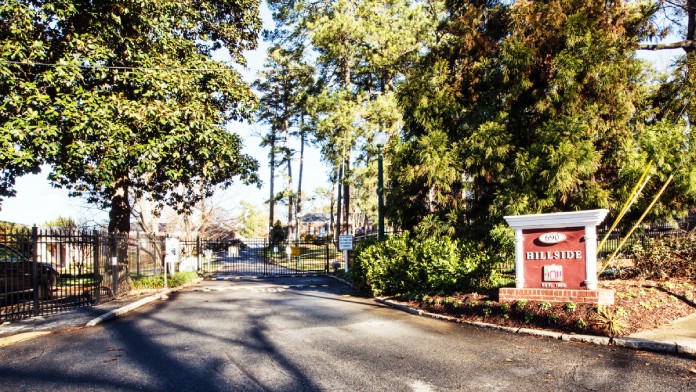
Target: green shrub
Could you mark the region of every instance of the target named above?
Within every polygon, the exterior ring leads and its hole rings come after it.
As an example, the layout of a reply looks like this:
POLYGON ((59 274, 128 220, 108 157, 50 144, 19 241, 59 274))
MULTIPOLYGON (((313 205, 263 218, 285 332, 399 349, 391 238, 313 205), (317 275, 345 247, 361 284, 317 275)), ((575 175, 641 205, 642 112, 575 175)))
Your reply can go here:
POLYGON ((412 245, 412 258, 406 268, 406 278, 404 282, 407 286, 417 290, 428 292, 432 291, 437 292, 451 293, 457 289, 463 275, 468 272, 461 263, 458 243, 447 237, 427 239, 412 245))
POLYGON ((497 271, 495 267, 500 260, 493 253, 482 248, 479 244, 468 242, 463 244, 446 236, 413 239, 409 233, 392 236, 381 242, 365 241, 357 245, 350 278, 361 293, 369 295, 403 295, 407 293, 438 293, 443 296, 459 291, 466 291, 499 287, 508 283, 497 271))
MULTIPOLYGON (((163 275, 159 275, 155 276, 143 277, 131 280, 131 287, 133 290, 150 289, 157 289, 164 288, 164 279, 163 275)), ((179 272, 167 275, 167 287, 178 287, 199 277, 196 272, 179 272)))
POLYGON ((371 295, 394 294, 416 291, 406 289, 406 264, 410 258, 411 252, 409 242, 408 233, 390 236, 380 243, 373 239, 363 241, 356 246, 354 261, 350 271, 351 279, 357 290, 364 294, 371 295))

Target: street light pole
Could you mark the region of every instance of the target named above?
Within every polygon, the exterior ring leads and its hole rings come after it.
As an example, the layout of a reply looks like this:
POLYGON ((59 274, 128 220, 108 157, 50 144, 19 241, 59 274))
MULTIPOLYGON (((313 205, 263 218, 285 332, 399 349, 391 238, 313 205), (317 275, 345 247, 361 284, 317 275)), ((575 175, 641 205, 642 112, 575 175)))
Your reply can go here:
POLYGON ((378 200, 378 241, 383 241, 385 233, 384 230, 384 211, 383 188, 383 167, 382 146, 378 144, 378 184, 377 188, 378 200))
POLYGON ((378 184, 377 188, 378 200, 378 239, 379 241, 383 240, 385 236, 384 225, 384 220, 383 179, 383 147, 386 143, 388 136, 385 132, 378 132, 375 136, 374 143, 376 144, 378 151, 378 184))

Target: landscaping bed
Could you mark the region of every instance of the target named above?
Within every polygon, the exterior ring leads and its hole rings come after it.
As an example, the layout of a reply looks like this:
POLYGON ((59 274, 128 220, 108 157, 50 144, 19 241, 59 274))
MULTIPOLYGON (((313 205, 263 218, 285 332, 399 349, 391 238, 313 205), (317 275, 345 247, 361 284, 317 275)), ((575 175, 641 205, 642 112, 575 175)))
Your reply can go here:
POLYGON ((470 321, 478 321, 512 327, 543 329, 571 333, 610 336, 625 336, 640 331, 653 329, 696 312, 696 279, 672 279, 665 282, 635 279, 636 280, 606 280, 600 282, 600 287, 615 290, 615 302, 613 306, 600 307, 593 305, 574 303, 553 303, 533 301, 519 301, 508 303, 497 303, 497 291, 486 293, 464 293, 445 296, 433 295, 424 295, 417 298, 393 298, 406 305, 429 312, 443 314, 470 321))

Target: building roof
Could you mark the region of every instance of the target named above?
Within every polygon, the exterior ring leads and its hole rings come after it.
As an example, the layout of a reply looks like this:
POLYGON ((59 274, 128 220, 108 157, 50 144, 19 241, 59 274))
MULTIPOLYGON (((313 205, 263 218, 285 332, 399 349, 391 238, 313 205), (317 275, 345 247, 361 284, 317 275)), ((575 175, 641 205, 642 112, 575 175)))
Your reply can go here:
POLYGON ((305 215, 300 218, 300 219, 302 223, 326 223, 330 221, 329 215, 328 214, 318 213, 310 213, 305 215))

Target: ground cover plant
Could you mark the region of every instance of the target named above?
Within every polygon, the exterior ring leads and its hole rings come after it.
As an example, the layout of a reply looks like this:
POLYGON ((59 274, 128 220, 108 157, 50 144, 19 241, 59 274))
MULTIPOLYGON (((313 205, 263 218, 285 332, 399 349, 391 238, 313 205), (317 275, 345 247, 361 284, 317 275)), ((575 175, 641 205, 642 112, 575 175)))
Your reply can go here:
MULTIPOLYGON (((131 284, 132 290, 155 289, 164 288, 164 278, 162 275, 142 277, 132 279, 131 284)), ((199 277, 196 272, 178 272, 173 274, 169 274, 167 277, 167 287, 177 287, 187 283, 199 277)))

